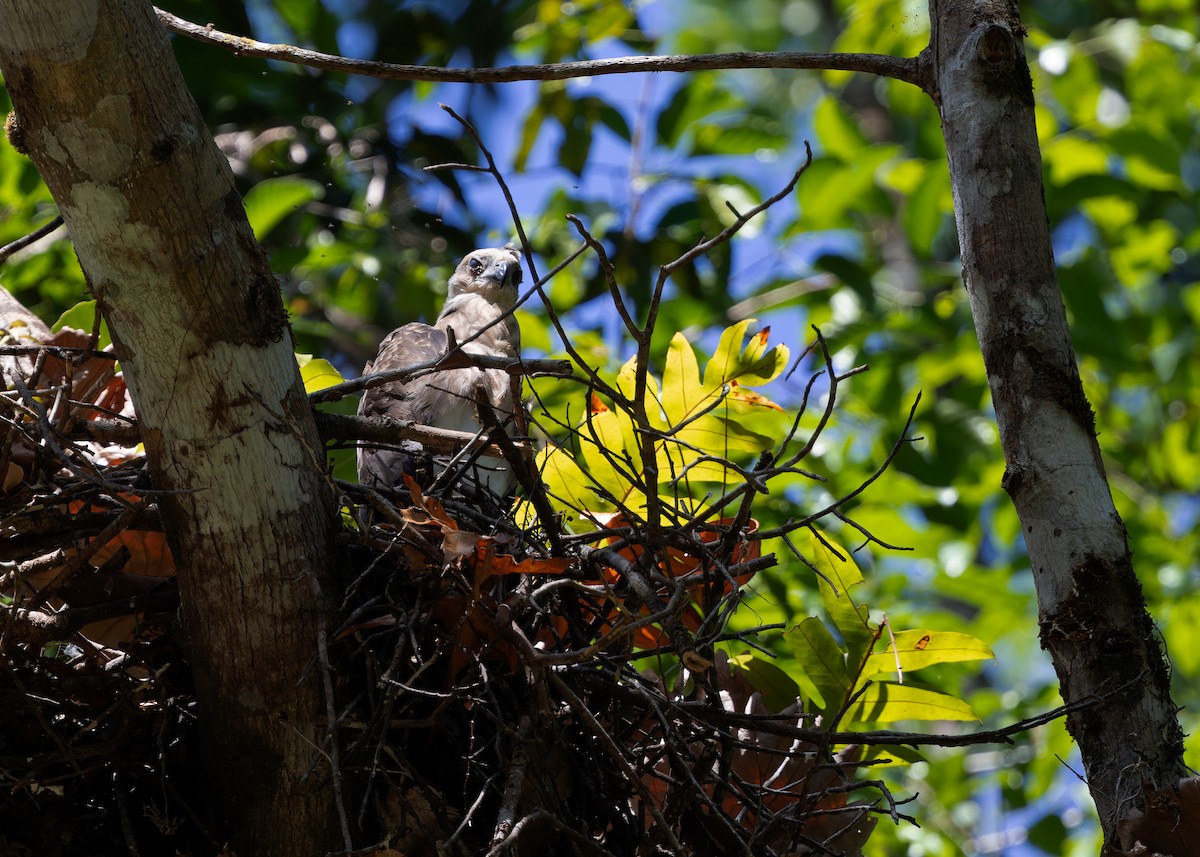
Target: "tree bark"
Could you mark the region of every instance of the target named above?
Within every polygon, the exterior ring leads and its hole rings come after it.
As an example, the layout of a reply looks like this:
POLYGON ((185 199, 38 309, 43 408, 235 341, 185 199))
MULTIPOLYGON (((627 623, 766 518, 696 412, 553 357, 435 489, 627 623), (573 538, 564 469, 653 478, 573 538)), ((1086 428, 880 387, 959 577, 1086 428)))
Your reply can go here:
POLYGON ((1102 703, 1069 715, 1066 724, 1078 744, 1106 841, 1112 847, 1118 823, 1144 804, 1143 783, 1171 788, 1189 774, 1183 763, 1182 734, 1170 695, 1169 672, 1132 565, 1125 527, 1114 506, 1096 437, 1094 415, 1083 391, 1056 276, 1043 191, 1041 161, 1035 130, 1033 93, 1015 4, 1004 0, 932 0, 930 14, 933 36, 924 60, 932 74, 928 84, 940 110, 951 175, 964 278, 987 371, 1007 467, 1003 483, 1019 515, 1037 590, 1041 644, 1052 656, 1064 700, 1070 703, 1101 693, 1102 703))
POLYGON ((318 672, 302 676, 315 651, 319 626, 313 582, 325 587, 336 506, 324 473, 324 454, 298 373, 277 282, 248 225, 230 170, 205 127, 150 3, 108 0, 49 5, 31 0, 0 0, 0 66, 17 111, 17 144, 32 156, 61 209, 89 284, 106 317, 138 412, 155 487, 168 536, 178 567, 182 629, 194 675, 207 767, 232 846, 241 856, 318 854, 342 843, 327 769, 314 766, 325 720, 318 672))

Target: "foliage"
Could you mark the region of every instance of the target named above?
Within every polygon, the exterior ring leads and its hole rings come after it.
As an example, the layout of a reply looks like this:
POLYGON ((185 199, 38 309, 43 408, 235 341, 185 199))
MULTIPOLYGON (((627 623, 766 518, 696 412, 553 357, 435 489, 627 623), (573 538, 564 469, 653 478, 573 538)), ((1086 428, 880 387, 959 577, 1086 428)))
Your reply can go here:
MULTIPOLYGON (((779 439, 760 434, 762 420, 780 407, 748 387, 773 381, 787 366, 788 349, 782 345, 766 350, 770 329, 761 330, 742 348, 750 318, 725 330, 702 378, 691 345, 680 332, 671 339, 662 381, 645 371, 644 406, 650 432, 640 431, 634 410, 608 405, 593 393, 588 403, 586 417, 570 436, 579 446, 574 455, 562 445, 551 444, 538 455, 537 466, 553 504, 575 525, 585 530, 595 528, 616 513, 627 519, 646 514, 646 491, 660 492, 659 503, 674 509, 673 518, 687 518, 696 512, 700 496, 691 496, 712 483, 723 485, 737 481, 738 466, 729 456, 740 459, 769 450, 779 439), (658 484, 650 487, 643 465, 648 455, 654 460, 658 484)), ((620 367, 614 385, 625 401, 632 401, 638 388, 639 365, 636 356, 620 367)))
MULTIPOLYGON (((936 115, 925 97, 902 84, 777 70, 502 88, 411 87, 317 76, 278 64, 230 58, 179 38, 175 46, 194 94, 230 156, 287 296, 301 350, 323 356, 347 376, 357 370, 384 329, 435 312, 439 272, 482 236, 496 244, 510 237, 509 217, 481 181, 451 173, 420 174, 425 162, 474 159, 475 148, 458 127, 434 119, 433 101, 450 100, 522 174, 512 178, 537 252, 546 259, 562 260, 577 241, 562 215, 574 212, 604 241, 632 305, 647 307, 656 267, 729 224, 728 200, 742 211, 762 198, 799 157, 799 137, 813 138, 818 154, 791 207, 772 210, 760 230, 679 271, 663 306, 657 354, 676 330, 703 345, 707 331, 758 316, 787 342, 807 323, 818 324, 834 346, 838 368, 871 363, 840 400, 839 420, 811 455, 829 484, 792 483, 755 502, 764 531, 786 522, 800 499, 841 496, 864 479, 901 431, 900 415, 916 389, 926 392, 917 423, 923 443, 903 446, 882 485, 852 502, 856 522, 915 549, 904 556, 860 554, 868 597, 902 627, 944 628, 992 642, 1001 657, 979 679, 946 664, 929 667, 931 684, 963 695, 986 724, 995 725, 1055 704, 1055 678, 1033 642, 1036 614, 1017 522, 999 487, 1002 468, 984 377, 958 272, 948 179, 936 115)), ((1186 0, 1164 0, 1132 11, 1128 3, 1023 3, 1060 277, 1116 500, 1129 528, 1139 572, 1173 660, 1185 731, 1196 735, 1196 575, 1200 429, 1195 336, 1200 316, 1196 70, 1197 14, 1186 0)), ((229 30, 400 62, 492 64, 652 51, 827 49, 916 53, 928 37, 921 4, 884 0, 617 3, 555 4, 328 4, 291 0, 264 5, 176 3, 171 11, 229 30)), ((1071 758, 1062 727, 1048 726, 1017 751, 972 755, 965 766, 931 753, 921 775, 920 831, 878 829, 913 854, 951 854, 1021 832, 1047 853, 1060 854, 1089 830, 1056 757, 1071 758)), ((577 349, 615 378, 627 356, 594 302, 608 299, 602 266, 594 261, 566 271, 550 285, 577 349)), ((61 234, 0 268, 4 283, 44 318, 53 318, 84 296, 83 279, 61 234)), ((822 583, 779 540, 765 542, 782 567, 756 579, 749 606, 763 623, 805 621, 822 604, 822 583)), ((0 145, 0 245, 50 219, 53 205, 27 161, 0 145)), ((537 311, 522 316, 526 340, 551 353, 562 347, 537 311)), ((544 405, 565 426, 581 423, 566 394, 547 392, 544 405)), ((778 381, 772 400, 791 408, 804 390, 778 381)), ((792 648, 780 646, 777 661, 799 675, 792 648)))

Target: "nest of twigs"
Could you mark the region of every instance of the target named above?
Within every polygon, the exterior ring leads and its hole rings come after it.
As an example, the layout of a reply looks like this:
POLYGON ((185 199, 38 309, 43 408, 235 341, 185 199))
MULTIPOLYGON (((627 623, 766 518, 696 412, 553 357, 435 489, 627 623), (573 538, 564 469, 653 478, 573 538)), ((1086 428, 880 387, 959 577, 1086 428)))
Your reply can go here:
MULTIPOLYGON (((401 853, 488 853, 568 854, 855 853, 873 826, 866 808, 847 802, 858 757, 856 751, 835 755, 819 744, 797 741, 786 728, 807 725, 799 708, 769 712, 756 689, 712 644, 719 637, 694 595, 720 576, 699 571, 716 541, 694 539, 695 581, 644 572, 646 600, 611 573, 615 564, 629 577, 641 567, 612 548, 584 548, 572 559, 492 553, 501 546, 520 546, 521 534, 502 525, 489 535, 468 535, 471 552, 447 564, 444 552, 422 553, 443 532, 444 544, 462 539, 462 531, 436 500, 414 495, 406 509, 392 509, 402 524, 376 525, 357 565, 367 569, 351 586, 339 639, 370 672, 369 688, 353 718, 360 732, 345 756, 388 796, 382 810, 401 853)), ((737 590, 721 594, 710 610, 720 611, 737 590)), ((643 546, 626 526, 621 541, 643 546)))
MULTIPOLYGON (((758 556, 743 519, 685 529, 614 517, 603 532, 576 540, 519 526, 498 498, 466 497, 452 485, 431 496, 414 483, 390 495, 342 484, 344 507, 358 521, 342 534, 349 557, 339 613, 326 641, 342 696, 333 740, 341 749, 333 775, 346 783, 346 814, 387 854, 859 854, 879 811, 898 816, 881 784, 856 782, 857 748, 833 752, 796 701, 773 712, 745 673, 716 648, 747 577, 774 560, 758 556), (864 784, 880 790, 882 807, 851 799, 864 784)), ((81 332, 51 335, 27 319, 25 339, 4 343, 6 377, 0 443, 3 593, 0 768, 7 792, 0 804, 0 855, 204 854, 220 852, 199 772, 189 666, 173 635, 174 571, 137 443, 136 422, 114 361, 81 332)), ((330 762, 314 750, 314 770, 330 762)))

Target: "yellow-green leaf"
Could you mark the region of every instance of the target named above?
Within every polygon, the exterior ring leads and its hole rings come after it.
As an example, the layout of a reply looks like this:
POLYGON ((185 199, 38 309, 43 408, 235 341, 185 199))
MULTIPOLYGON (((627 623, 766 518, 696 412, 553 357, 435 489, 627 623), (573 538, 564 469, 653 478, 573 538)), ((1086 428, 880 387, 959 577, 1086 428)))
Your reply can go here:
POLYGON ((322 358, 316 358, 308 354, 295 354, 299 366, 306 393, 310 394, 344 382, 343 376, 326 360, 322 358))
MULTIPOLYGON (((657 380, 653 374, 647 373, 646 382, 646 405, 647 415, 652 425, 665 428, 663 423, 661 397, 657 380)), ((619 370, 617 381, 618 390, 628 398, 632 400, 636 398, 636 376, 638 367, 636 357, 631 357, 619 370)))
POLYGON ((611 410, 597 402, 589 405, 590 415, 580 427, 580 454, 587 473, 598 485, 614 497, 623 500, 632 492, 633 486, 627 474, 631 475, 641 472, 641 465, 636 449, 629 451, 626 446, 626 438, 632 433, 626 431, 623 423, 631 422, 626 414, 611 410))
MULTIPOLYGON (((535 461, 550 499, 569 519, 568 524, 580 520, 580 510, 588 509, 598 503, 590 481, 570 454, 559 446, 549 446, 539 452, 535 461)), ((586 529, 591 527, 585 522, 581 521, 586 529)))
MULTIPOLYGON (((71 328, 90 333, 95 322, 96 300, 88 300, 76 304, 64 312, 52 326, 51 330, 56 333, 65 328, 71 328)), ((97 349, 104 349, 112 342, 106 323, 102 318, 100 322, 99 338, 97 344, 97 349)))
POLYGON ((261 240, 285 217, 306 203, 323 196, 324 189, 319 182, 292 177, 284 177, 263 180, 250 189, 244 199, 245 212, 257 239, 261 240))
POLYGON ((850 588, 862 582, 863 576, 848 552, 843 550, 840 559, 826 544, 832 544, 827 537, 819 538, 814 530, 810 534, 811 552, 809 558, 821 573, 818 583, 826 609, 835 626, 846 642, 851 663, 858 665, 864 660, 874 641, 876 630, 868 621, 869 611, 865 605, 855 605, 849 594, 850 588))
POLYGON ((801 670, 795 678, 822 711, 829 712, 838 710, 848 695, 851 685, 851 678, 846 666, 845 653, 821 620, 816 617, 810 617, 785 632, 785 639, 792 648, 801 670))
POLYGON ((889 641, 885 651, 870 654, 861 674, 864 677, 897 672, 897 656, 901 670, 905 673, 912 672, 934 664, 989 659, 994 657, 990 648, 982 641, 969 635, 956 632, 936 631, 919 629, 902 631, 895 634, 895 645, 889 641))
POLYGON ((754 432, 738 422, 708 413, 692 421, 672 435, 680 440, 708 453, 719 455, 726 455, 731 452, 759 452, 773 446, 772 438, 754 432))
POLYGON ((742 346, 746 331, 756 319, 745 319, 723 331, 714 355, 706 366, 704 376, 704 387, 711 391, 719 391, 725 385, 736 381, 739 385, 752 386, 766 383, 778 376, 787 365, 789 352, 785 345, 778 345, 767 352, 766 347, 769 337, 769 328, 765 328, 750 338, 744 350, 742 346))
POLYGON ((965 721, 977 721, 978 717, 967 703, 953 696, 907 685, 879 682, 870 684, 847 710, 846 721, 856 723, 887 723, 903 720, 937 721, 942 720, 965 721))
POLYGON ((672 339, 668 350, 662 388, 662 407, 670 424, 675 425, 700 411, 708 402, 705 388, 701 386, 698 363, 691 346, 682 333, 676 333, 672 339))

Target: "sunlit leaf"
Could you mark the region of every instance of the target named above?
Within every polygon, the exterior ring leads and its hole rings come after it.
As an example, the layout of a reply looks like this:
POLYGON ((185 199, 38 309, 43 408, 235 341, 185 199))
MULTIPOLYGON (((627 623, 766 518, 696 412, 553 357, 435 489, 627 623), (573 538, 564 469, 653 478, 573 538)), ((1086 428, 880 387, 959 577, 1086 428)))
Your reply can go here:
POLYGON ((244 199, 245 213, 258 240, 264 239, 280 221, 306 203, 322 197, 325 190, 319 182, 293 177, 264 179, 249 190, 244 199))
POLYGON ((322 358, 316 358, 308 354, 295 354, 299 366, 306 393, 310 394, 344 382, 344 377, 326 360, 322 358))
POLYGON ((939 721, 977 721, 978 717, 970 706, 961 699, 934 691, 916 687, 883 682, 876 682, 871 684, 847 709, 846 717, 848 722, 861 723, 888 723, 904 720, 939 721))
POLYGON ((598 498, 594 489, 595 484, 581 469, 569 453, 557 446, 550 446, 540 451, 535 461, 548 493, 557 506, 565 511, 566 523, 573 528, 593 529, 594 525, 582 510, 600 510, 611 512, 612 507, 598 498))
POLYGON ((777 345, 768 351, 769 328, 765 328, 753 336, 743 349, 746 331, 755 319, 745 319, 723 331, 716 349, 704 372, 704 384, 706 388, 715 389, 735 381, 740 385, 751 386, 764 384, 776 378, 788 365, 789 350, 784 344, 777 345))
POLYGON ((631 475, 640 471, 641 467, 636 449, 629 451, 625 445, 630 433, 625 430, 625 424, 629 422, 628 415, 607 408, 598 402, 591 406, 592 412, 580 427, 580 453, 588 474, 595 482, 614 497, 623 501, 632 491, 631 475), (597 412, 596 406, 605 408, 597 412))
POLYGON ((852 159, 857 151, 867 145, 866 138, 838 101, 830 95, 821 100, 815 108, 813 121, 814 131, 824 150, 830 156, 844 160, 852 159))
MULTIPOLYGON (((76 304, 61 314, 55 323, 51 326, 51 330, 56 333, 66 328, 71 328, 89 333, 93 330, 96 316, 96 300, 88 300, 76 304)), ((103 349, 111 344, 111 338, 105 321, 101 317, 97 349, 103 349)))
POLYGON ((699 412, 708 401, 705 390, 701 387, 698 364, 691 346, 681 333, 677 333, 672 339, 667 353, 666 368, 663 376, 662 405, 669 422, 674 425, 699 412))
POLYGON ((964 633, 926 630, 907 630, 895 633, 894 649, 890 639, 885 651, 873 653, 869 656, 861 673, 863 678, 876 674, 895 674, 898 662, 903 673, 914 672, 932 664, 990 659, 994 657, 990 647, 978 639, 964 633))

